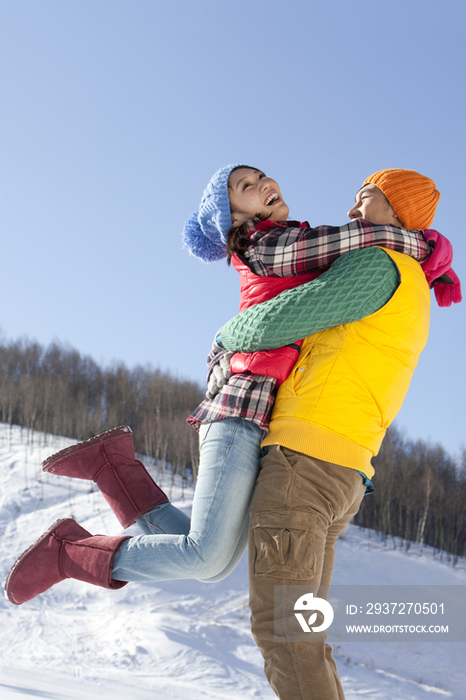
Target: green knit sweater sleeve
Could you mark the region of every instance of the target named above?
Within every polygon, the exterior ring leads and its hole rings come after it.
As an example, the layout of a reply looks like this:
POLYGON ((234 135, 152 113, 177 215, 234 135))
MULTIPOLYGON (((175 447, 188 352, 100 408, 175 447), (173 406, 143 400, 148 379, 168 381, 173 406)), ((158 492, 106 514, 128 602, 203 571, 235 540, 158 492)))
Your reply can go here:
POLYGON ((221 342, 226 349, 232 351, 252 352, 284 346, 328 328, 359 320, 382 308, 394 294, 400 282, 398 268, 388 254, 379 247, 368 247, 348 252, 336 260, 329 270, 313 281, 283 292, 270 300, 250 307, 230 320, 221 330, 221 342))

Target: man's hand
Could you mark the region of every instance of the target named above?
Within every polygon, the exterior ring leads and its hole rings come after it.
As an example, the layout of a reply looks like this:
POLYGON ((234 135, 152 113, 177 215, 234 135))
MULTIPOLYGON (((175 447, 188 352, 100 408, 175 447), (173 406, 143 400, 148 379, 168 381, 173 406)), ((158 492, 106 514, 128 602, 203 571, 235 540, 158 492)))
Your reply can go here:
POLYGON ((221 389, 228 381, 231 375, 230 360, 234 353, 225 349, 214 340, 208 359, 208 365, 207 386, 206 397, 211 400, 218 394, 221 389))

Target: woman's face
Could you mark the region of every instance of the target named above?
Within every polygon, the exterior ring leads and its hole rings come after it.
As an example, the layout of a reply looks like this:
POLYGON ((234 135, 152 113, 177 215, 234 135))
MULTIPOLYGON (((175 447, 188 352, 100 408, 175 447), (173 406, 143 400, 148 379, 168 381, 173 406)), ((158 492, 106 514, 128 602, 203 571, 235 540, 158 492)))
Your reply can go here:
POLYGON ((228 184, 230 204, 233 225, 238 226, 253 217, 260 215, 275 221, 287 221, 289 213, 289 208, 282 199, 280 189, 277 183, 262 172, 251 168, 242 167, 235 170, 231 173, 228 184))

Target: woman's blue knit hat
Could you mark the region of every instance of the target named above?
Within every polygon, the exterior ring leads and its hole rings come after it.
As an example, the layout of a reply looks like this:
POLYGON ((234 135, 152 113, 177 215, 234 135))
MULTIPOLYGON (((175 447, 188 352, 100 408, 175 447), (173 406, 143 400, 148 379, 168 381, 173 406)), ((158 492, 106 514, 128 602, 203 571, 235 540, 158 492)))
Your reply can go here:
POLYGON ((226 247, 227 234, 232 225, 228 188, 229 176, 234 169, 241 167, 250 167, 241 164, 225 166, 217 171, 210 181, 205 190, 199 207, 199 211, 193 214, 185 223, 183 233, 183 244, 189 251, 193 255, 205 262, 213 262, 226 257, 226 247))

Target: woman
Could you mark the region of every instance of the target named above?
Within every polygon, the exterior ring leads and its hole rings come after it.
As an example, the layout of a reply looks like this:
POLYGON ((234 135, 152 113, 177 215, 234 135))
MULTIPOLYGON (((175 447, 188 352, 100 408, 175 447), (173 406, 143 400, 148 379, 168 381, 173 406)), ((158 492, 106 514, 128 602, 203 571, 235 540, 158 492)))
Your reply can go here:
MULTIPOLYGON (((214 399, 206 399, 188 420, 200 432, 200 466, 191 519, 171 505, 135 456, 129 427, 118 428, 67 449, 45 460, 44 469, 55 474, 94 480, 125 528, 136 521, 144 534, 134 537, 93 536, 71 519, 57 521, 17 561, 9 573, 5 588, 8 599, 15 604, 20 604, 38 595, 65 578, 72 577, 108 588, 119 588, 129 581, 150 581, 181 578, 194 578, 209 582, 221 580, 236 566, 246 546, 249 508, 259 466, 260 444, 266 433, 278 383, 290 370, 296 355, 285 349, 272 364, 279 367, 278 377, 274 377, 266 358, 259 356, 258 364, 245 365, 246 372, 235 374, 214 399)), ((305 336, 313 333, 311 310, 316 307, 316 283, 307 281, 320 274, 345 251, 367 245, 381 245, 412 256, 421 261, 429 255, 430 249, 421 232, 404 230, 391 225, 381 226, 358 220, 341 227, 310 228, 306 223, 287 222, 288 209, 277 183, 258 169, 241 165, 224 167, 214 175, 206 189, 198 211, 185 225, 184 240, 191 253, 205 261, 219 260, 231 253, 235 265, 240 268, 243 304, 248 306, 305 282, 309 287, 309 308, 309 323, 305 336)), ((333 275, 329 283, 319 287, 332 297, 332 284, 338 285, 338 278, 333 275)), ((358 312, 364 316, 374 311, 372 298, 358 312)), ((346 316, 332 319, 332 325, 358 319, 346 316)))

